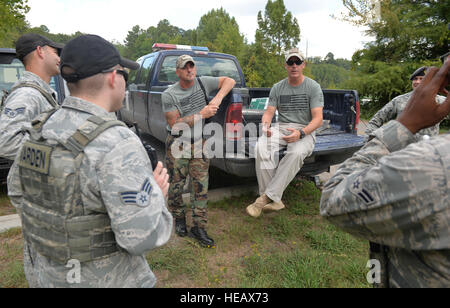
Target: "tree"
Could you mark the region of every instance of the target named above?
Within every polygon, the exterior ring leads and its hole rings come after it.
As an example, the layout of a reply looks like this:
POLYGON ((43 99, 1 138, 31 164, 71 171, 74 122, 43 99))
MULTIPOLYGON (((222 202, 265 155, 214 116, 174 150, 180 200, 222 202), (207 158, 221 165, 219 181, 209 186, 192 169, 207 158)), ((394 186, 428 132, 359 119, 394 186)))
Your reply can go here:
POLYGON ((420 61, 437 58, 448 51, 448 46, 450 42, 450 35, 447 27, 450 16, 450 6, 448 1, 428 0, 383 0, 379 1, 369 0, 342 0, 344 5, 348 10, 347 14, 342 19, 357 25, 368 27, 366 33, 371 36, 375 37, 375 41, 368 44, 365 49, 365 57, 374 61, 379 60, 389 62, 420 61))
POLYGON ((201 17, 199 24, 196 30, 197 36, 197 44, 201 46, 206 46, 211 50, 235 55, 240 60, 243 52, 245 43, 244 36, 240 33, 239 26, 234 17, 232 17, 222 8, 216 10, 214 9, 201 17))
POLYGON ((266 5, 264 15, 259 11, 257 16, 258 24, 257 34, 264 48, 265 48, 271 53, 281 56, 283 52, 297 45, 300 41, 300 30, 297 19, 293 17, 291 12, 287 11, 285 6, 283 0, 275 0, 273 1, 269 0, 266 5))
POLYGON ((450 39, 450 34, 447 28, 450 15, 450 6, 448 1, 428 0, 383 0, 379 1, 369 0, 341 0, 348 11, 342 19, 354 24, 367 27, 367 34, 374 37, 374 41, 366 44, 365 48, 354 53, 352 60, 352 69, 354 73, 348 81, 347 85, 358 90, 360 96, 369 98, 373 101, 368 110, 363 110, 368 118, 394 97, 411 90, 411 85, 408 76, 421 66, 436 64, 439 56, 447 52, 450 39))
POLYGON ((159 21, 156 27, 152 26, 146 30, 142 29, 137 25, 130 30, 124 42, 126 44, 122 49, 125 57, 132 59, 136 59, 144 55, 152 52, 152 47, 154 43, 188 44, 190 44, 190 39, 192 35, 192 31, 186 31, 170 24, 168 20, 164 19, 159 21), (186 39, 187 36, 189 39, 186 39))
POLYGON ((27 26, 25 15, 30 9, 27 4, 27 0, 1 0, 0 3, 0 47, 14 47, 14 41, 20 36, 20 32, 24 30, 27 26))
POLYGON ((325 63, 330 64, 336 64, 336 60, 334 58, 334 54, 331 52, 330 52, 325 56, 324 61, 325 63))

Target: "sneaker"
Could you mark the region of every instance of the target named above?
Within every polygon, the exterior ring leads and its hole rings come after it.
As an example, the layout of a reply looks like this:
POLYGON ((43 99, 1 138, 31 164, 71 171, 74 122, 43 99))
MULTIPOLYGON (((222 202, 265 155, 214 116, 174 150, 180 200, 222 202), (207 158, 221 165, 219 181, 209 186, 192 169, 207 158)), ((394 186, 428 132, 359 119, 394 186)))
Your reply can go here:
POLYGON ((184 217, 180 218, 176 218, 175 221, 175 231, 177 235, 181 237, 184 237, 189 234, 188 233, 186 226, 186 218, 184 217))
POLYGON ((253 204, 249 205, 246 209, 247 214, 248 214, 251 216, 256 218, 260 216, 263 208, 266 205, 272 202, 264 193, 263 195, 258 198, 253 204))
POLYGON ((263 211, 279 211, 285 208, 285 206, 282 201, 278 202, 273 202, 268 204, 264 206, 263 211))
POLYGON ((197 226, 193 226, 195 227, 192 227, 189 233, 189 236, 197 240, 202 247, 209 248, 214 248, 215 246, 214 240, 209 237, 205 229, 197 226))

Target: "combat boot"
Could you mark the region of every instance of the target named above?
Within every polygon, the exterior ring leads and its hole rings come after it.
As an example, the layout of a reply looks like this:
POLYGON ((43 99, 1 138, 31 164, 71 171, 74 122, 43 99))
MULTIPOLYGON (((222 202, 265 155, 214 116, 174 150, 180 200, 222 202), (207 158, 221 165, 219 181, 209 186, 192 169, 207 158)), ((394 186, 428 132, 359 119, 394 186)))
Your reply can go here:
POLYGON ((197 226, 195 226, 191 228, 189 235, 193 238, 197 240, 202 247, 209 248, 214 248, 215 244, 214 240, 209 237, 205 229, 197 226))
POLYGON ((176 218, 175 221, 175 231, 177 235, 181 237, 185 237, 188 233, 186 226, 186 218, 184 217, 180 217, 182 218, 176 218))
POLYGON ((266 195, 267 194, 263 194, 263 195, 256 199, 256 200, 253 204, 249 205, 246 209, 246 212, 251 216, 256 218, 260 216, 263 208, 266 205, 272 202, 266 195))
POLYGON ((263 211, 279 211, 285 208, 285 206, 282 201, 278 202, 273 202, 268 204, 264 206, 263 211))

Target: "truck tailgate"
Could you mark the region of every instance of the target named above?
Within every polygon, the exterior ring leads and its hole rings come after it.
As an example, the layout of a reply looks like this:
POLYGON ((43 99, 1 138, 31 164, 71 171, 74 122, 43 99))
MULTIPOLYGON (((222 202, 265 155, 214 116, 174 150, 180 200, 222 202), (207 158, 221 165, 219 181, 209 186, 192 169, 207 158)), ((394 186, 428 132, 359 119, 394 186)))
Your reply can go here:
POLYGON ((341 151, 356 150, 362 147, 365 142, 365 138, 351 133, 339 133, 341 134, 319 135, 317 136, 316 141, 314 152, 315 155, 324 155, 330 153, 337 153, 341 151))

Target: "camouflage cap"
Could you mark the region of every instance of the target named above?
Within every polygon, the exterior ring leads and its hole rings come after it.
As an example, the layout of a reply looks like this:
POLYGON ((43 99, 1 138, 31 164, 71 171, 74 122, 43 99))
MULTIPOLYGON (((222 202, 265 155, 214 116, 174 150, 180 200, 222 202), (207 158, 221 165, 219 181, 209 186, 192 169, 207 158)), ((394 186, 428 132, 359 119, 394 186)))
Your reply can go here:
POLYGON ((176 62, 176 67, 177 69, 181 69, 185 67, 185 66, 188 62, 192 62, 195 66, 195 62, 191 56, 187 55, 183 55, 179 57, 178 58, 176 62))
POLYGON ((298 48, 292 48, 287 52, 285 56, 285 60, 288 61, 291 57, 295 56, 299 58, 301 61, 305 61, 305 58, 298 48))
POLYGON ((411 82, 413 80, 414 80, 415 77, 420 76, 425 76, 425 74, 428 68, 427 66, 422 66, 424 67, 421 67, 414 72, 410 77, 411 82))

